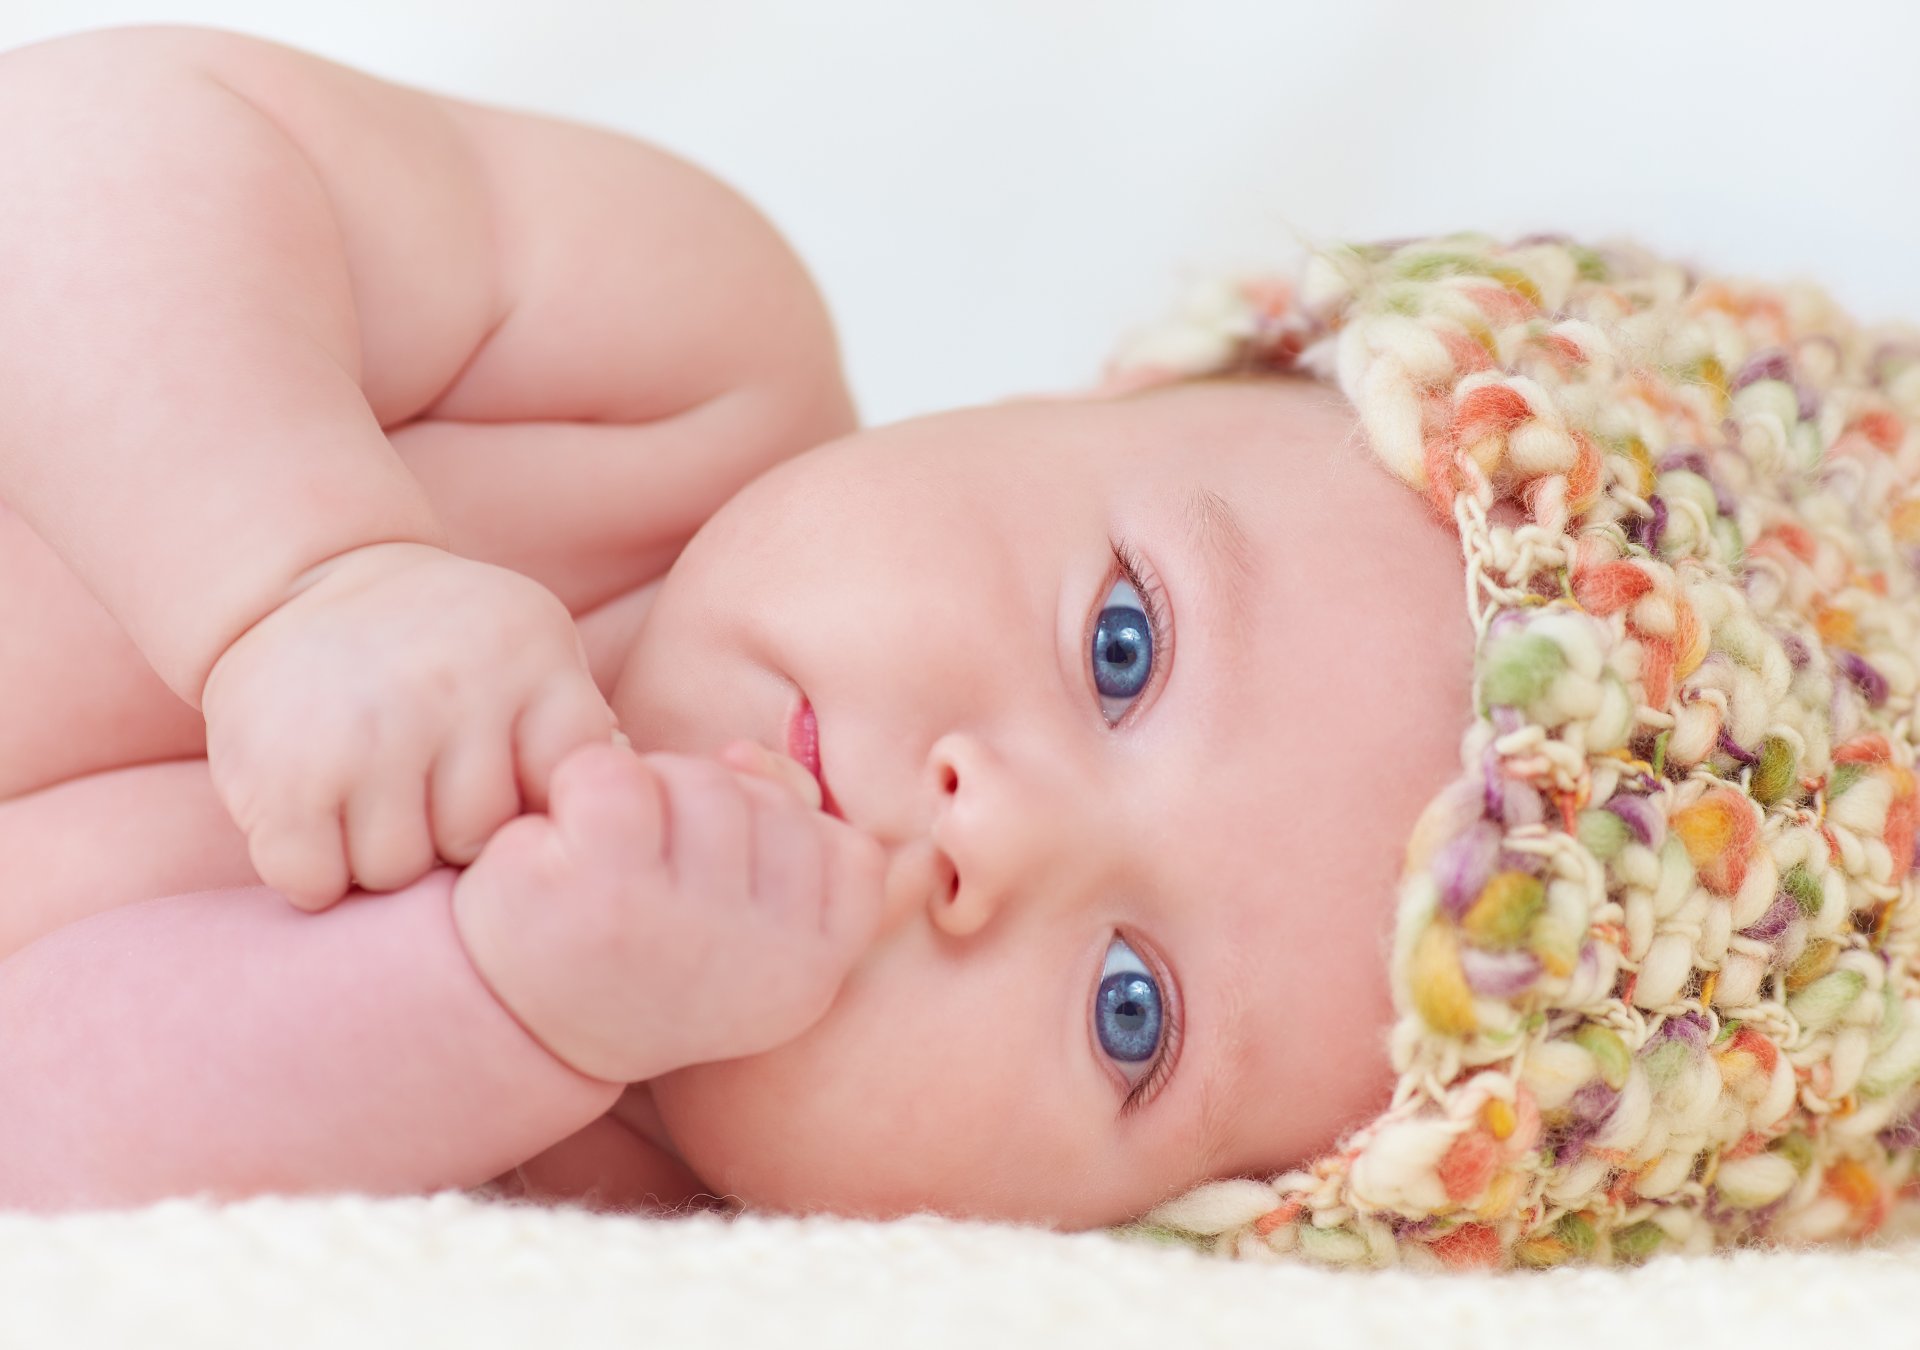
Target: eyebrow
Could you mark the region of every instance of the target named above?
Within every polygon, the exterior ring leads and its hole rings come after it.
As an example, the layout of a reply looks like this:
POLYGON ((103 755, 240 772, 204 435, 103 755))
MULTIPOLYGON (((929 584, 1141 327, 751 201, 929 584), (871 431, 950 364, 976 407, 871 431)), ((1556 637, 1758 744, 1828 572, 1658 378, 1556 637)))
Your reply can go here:
MULTIPOLYGON (((1245 1106, 1251 1050, 1247 1022, 1247 996, 1253 974, 1243 952, 1229 944, 1209 986, 1215 992, 1210 1015, 1211 1051, 1197 1091, 1197 1118, 1203 1171, 1215 1175, 1222 1157, 1233 1144, 1245 1106)), ((1252 623, 1253 586, 1260 568, 1251 536, 1241 516, 1223 495, 1206 487, 1196 487, 1186 496, 1185 511, 1189 537, 1196 544, 1206 584, 1218 601, 1212 608, 1213 650, 1231 662, 1244 648, 1237 639, 1252 623)))
POLYGON ((1259 568, 1249 532, 1233 505, 1217 492, 1203 487, 1194 489, 1186 499, 1186 517, 1190 536, 1198 545, 1222 599, 1222 620, 1229 633, 1243 632, 1250 621, 1251 587, 1259 568))
POLYGON ((1199 1085, 1197 1113, 1202 1170, 1211 1177, 1236 1136, 1236 1128, 1244 1110, 1251 1044, 1248 1037, 1246 995, 1249 969, 1242 953, 1230 946, 1211 986, 1215 993, 1212 1022, 1212 1053, 1199 1085))

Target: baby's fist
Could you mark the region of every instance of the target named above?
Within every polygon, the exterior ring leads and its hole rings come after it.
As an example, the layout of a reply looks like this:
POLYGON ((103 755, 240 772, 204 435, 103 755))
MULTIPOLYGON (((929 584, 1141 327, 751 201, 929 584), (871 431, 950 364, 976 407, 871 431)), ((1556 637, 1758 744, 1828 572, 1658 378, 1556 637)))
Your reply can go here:
POLYGON ((557 1057, 584 1074, 614 1083, 640 1081, 685 1065, 761 1052, 799 1035, 820 1018, 879 925, 883 854, 877 842, 816 809, 818 793, 764 765, 744 772, 710 760, 667 754, 640 756, 620 747, 588 747, 568 757, 554 774, 549 814, 523 816, 498 833, 455 884, 455 926, 480 976, 527 1030, 557 1057))
POLYGON ((251 860, 262 881, 305 909, 324 908, 355 883, 371 891, 409 885, 442 859, 458 866, 472 861, 491 834, 527 804, 540 809, 554 765, 570 750, 614 735, 614 718, 593 681, 574 622, 558 598, 528 577, 424 545, 393 542, 355 550, 313 570, 294 594, 230 645, 215 664, 201 692, 214 789, 248 841, 251 860))

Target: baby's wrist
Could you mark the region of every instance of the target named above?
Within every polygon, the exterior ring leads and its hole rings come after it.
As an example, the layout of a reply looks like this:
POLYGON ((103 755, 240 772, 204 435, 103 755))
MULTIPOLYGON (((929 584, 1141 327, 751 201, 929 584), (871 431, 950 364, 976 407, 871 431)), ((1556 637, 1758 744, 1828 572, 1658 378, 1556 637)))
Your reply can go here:
POLYGON ((362 544, 331 555, 316 562, 295 576, 283 590, 268 613, 275 612, 304 592, 329 579, 350 577, 357 578, 393 572, 426 560, 439 560, 454 556, 441 544, 427 540, 395 539, 362 544))
POLYGON ((223 660, 265 621, 323 583, 339 584, 401 570, 422 561, 453 556, 440 544, 423 540, 389 540, 360 545, 327 556, 299 571, 259 612, 227 626, 230 634, 224 645, 200 666, 204 671, 192 701, 195 707, 204 709, 206 692, 223 660))
POLYGON ((582 1038, 568 1009, 569 1000, 565 972, 553 968, 552 963, 529 958, 533 935, 511 931, 517 907, 498 893, 498 881, 487 875, 485 867, 468 867, 455 879, 451 902, 454 934, 478 982, 525 1034, 557 1063, 585 1077, 612 1084, 636 1081, 652 1073, 603 1062, 604 1057, 579 1052, 582 1038))
POLYGON ((249 631, 267 618, 279 613, 301 597, 323 586, 350 585, 402 571, 427 561, 441 561, 454 556, 438 544, 422 540, 384 540, 361 545, 322 558, 295 575, 274 599, 271 605, 248 626, 249 631))

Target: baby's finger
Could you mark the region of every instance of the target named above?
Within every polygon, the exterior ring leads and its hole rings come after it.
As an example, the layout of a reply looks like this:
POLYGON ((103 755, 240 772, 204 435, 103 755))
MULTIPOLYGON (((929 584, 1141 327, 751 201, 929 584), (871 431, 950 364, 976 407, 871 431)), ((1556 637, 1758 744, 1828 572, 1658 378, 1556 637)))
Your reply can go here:
POLYGON ((248 834, 250 863, 265 885, 284 894, 296 907, 311 911, 323 910, 344 896, 349 886, 349 871, 338 811, 295 818, 267 819, 248 834))
POLYGON ((769 794, 771 801, 756 793, 750 817, 751 884, 754 898, 776 913, 804 919, 810 928, 819 918, 820 906, 827 902, 824 845, 811 817, 796 811, 784 794, 769 794), (804 907, 805 915, 794 913, 804 907))
POLYGON ((560 762, 551 779, 548 814, 567 843, 609 852, 621 868, 639 868, 660 862, 666 810, 665 789, 651 767, 628 749, 611 744, 580 747, 560 762))
POLYGON ((827 895, 822 915, 822 927, 830 941, 852 956, 864 950, 880 932, 884 910, 886 851, 873 837, 830 817, 822 816, 812 819, 824 846, 827 895))
POLYGON ((568 753, 587 744, 610 743, 618 723, 593 682, 584 675, 569 675, 548 682, 520 713, 513 730, 520 796, 530 811, 543 813, 547 808, 549 782, 556 767, 568 753))
POLYGON ((757 776, 785 787, 810 810, 818 810, 823 802, 819 782, 805 766, 787 756, 776 754, 755 742, 740 740, 729 743, 720 753, 720 759, 740 772, 757 776))
POLYGON ((419 879, 435 865, 436 857, 428 820, 428 784, 419 772, 401 767, 374 772, 352 792, 345 807, 344 820, 348 862, 354 882, 367 891, 391 891, 419 879))
POLYGON ((709 759, 673 754, 650 754, 644 758, 664 788, 663 851, 676 886, 701 900, 719 903, 746 898, 751 883, 749 805, 746 787, 729 767, 709 759))
POLYGON ((494 833, 520 812, 521 803, 509 733, 503 728, 495 732, 470 735, 446 748, 439 756, 431 772, 429 790, 432 835, 440 858, 459 866, 471 864, 494 833))

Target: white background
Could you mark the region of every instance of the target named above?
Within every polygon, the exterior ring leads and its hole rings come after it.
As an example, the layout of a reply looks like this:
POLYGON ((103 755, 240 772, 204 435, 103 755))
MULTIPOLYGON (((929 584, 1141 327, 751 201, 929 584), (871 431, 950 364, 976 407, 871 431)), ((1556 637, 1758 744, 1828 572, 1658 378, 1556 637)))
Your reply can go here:
POLYGON ((1120 333, 1157 315, 1187 276, 1229 268, 1289 268, 1302 240, 1396 235, 1459 227, 1632 234, 1718 270, 1817 277, 1866 317, 1920 316, 1914 181, 1920 172, 1920 7, 1852 0, 1816 4, 1390 0, 1087 0, 334 0, 0 0, 0 48, 114 22, 198 21, 277 38, 406 83, 620 128, 698 160, 761 204, 813 268, 837 317, 855 390, 868 421, 1092 381, 1120 333))

